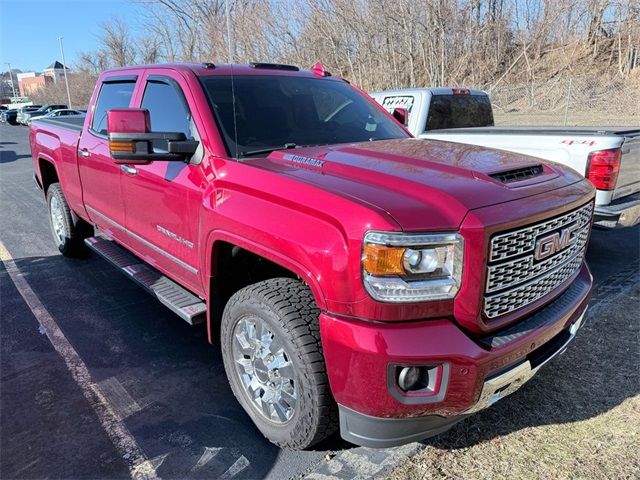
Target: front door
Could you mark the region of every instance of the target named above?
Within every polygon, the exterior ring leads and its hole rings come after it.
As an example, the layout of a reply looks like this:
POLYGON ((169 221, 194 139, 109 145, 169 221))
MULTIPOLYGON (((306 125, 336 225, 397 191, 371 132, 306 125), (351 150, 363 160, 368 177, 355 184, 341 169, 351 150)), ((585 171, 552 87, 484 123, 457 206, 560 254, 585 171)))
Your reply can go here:
POLYGON ((121 187, 121 168, 112 159, 110 155, 107 137, 107 110, 114 108, 125 108, 130 106, 136 82, 136 77, 118 77, 110 79, 108 76, 103 82, 97 97, 88 130, 81 136, 78 146, 78 167, 82 186, 83 200, 90 218, 97 226, 109 236, 127 244, 128 240, 125 230, 125 209, 121 187))
MULTIPOLYGON (((200 164, 202 157, 202 145, 189 162, 173 161, 155 161, 145 165, 133 165, 123 169, 122 184, 126 213, 126 226, 132 237, 134 250, 149 263, 190 288, 196 293, 203 294, 199 273, 198 242, 198 215, 202 202, 204 178, 200 164)), ((188 139, 200 140, 184 91, 186 86, 180 76, 153 75, 151 70, 144 78, 144 88, 139 107, 150 111, 151 132, 183 132, 188 139)), ((154 149, 163 149, 163 144, 154 144, 154 149)))

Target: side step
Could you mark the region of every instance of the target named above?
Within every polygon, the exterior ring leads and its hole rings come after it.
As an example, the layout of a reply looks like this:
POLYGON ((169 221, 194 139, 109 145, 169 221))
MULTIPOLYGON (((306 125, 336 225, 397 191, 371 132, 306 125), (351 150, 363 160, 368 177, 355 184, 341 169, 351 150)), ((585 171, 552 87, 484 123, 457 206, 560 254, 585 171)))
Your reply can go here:
POLYGON ((198 297, 145 263, 114 242, 100 237, 85 238, 85 244, 92 250, 108 261, 154 296, 161 302, 189 324, 196 325, 204 322, 206 315, 206 304, 198 297))

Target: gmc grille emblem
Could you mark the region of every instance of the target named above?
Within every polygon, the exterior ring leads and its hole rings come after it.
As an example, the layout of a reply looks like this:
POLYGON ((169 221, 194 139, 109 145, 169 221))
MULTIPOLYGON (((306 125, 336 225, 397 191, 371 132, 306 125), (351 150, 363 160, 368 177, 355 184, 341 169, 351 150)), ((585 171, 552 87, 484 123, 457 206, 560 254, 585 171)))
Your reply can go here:
POLYGON ((576 223, 575 223, 563 229, 550 235, 541 238, 536 241, 534 257, 538 261, 543 260, 566 248, 576 240, 574 233, 581 227, 576 223))

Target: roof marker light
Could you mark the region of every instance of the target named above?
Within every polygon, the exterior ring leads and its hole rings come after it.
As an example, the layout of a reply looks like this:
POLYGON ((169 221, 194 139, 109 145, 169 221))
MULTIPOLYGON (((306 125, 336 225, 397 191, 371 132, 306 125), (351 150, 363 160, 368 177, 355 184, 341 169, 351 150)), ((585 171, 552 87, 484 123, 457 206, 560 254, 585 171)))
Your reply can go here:
POLYGON ((323 77, 327 76, 331 76, 331 74, 325 67, 322 63, 318 62, 310 69, 313 74, 319 76, 323 76, 323 77))

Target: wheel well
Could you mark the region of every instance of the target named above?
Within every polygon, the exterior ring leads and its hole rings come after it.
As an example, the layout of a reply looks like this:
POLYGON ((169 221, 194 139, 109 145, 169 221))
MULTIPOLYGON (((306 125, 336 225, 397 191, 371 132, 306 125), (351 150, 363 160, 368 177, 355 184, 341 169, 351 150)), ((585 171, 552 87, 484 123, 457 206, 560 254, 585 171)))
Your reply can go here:
POLYGON ((219 338, 218 331, 224 308, 231 296, 239 290, 247 286, 267 279, 284 277, 289 278, 299 278, 295 273, 259 255, 227 242, 221 241, 215 243, 213 251, 212 266, 213 271, 210 288, 211 316, 212 337, 219 338))
POLYGON ((58 182, 58 177, 55 168, 52 163, 44 159, 40 158, 39 163, 40 172, 43 191, 46 195, 48 188, 52 183, 58 182))

